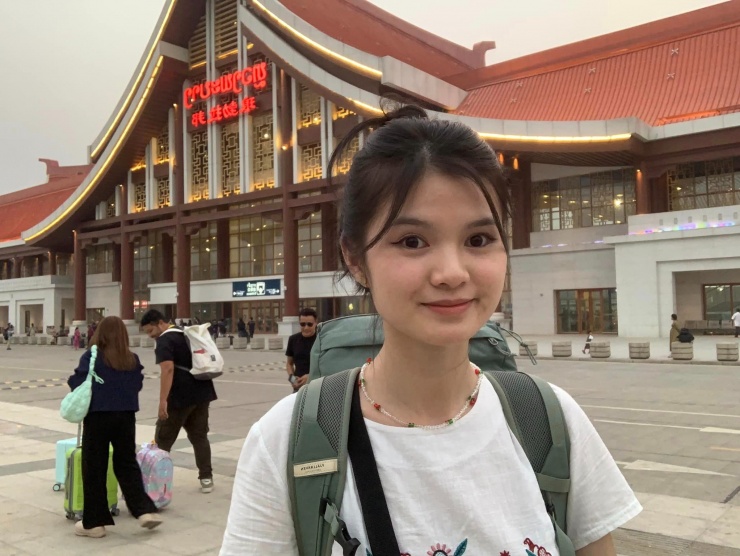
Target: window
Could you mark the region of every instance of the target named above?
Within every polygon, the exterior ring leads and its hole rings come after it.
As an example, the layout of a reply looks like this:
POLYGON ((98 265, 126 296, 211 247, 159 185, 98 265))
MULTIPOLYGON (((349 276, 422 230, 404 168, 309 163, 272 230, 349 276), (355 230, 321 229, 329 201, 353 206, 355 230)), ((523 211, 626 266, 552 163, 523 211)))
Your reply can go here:
POLYGON ((704 320, 719 321, 727 321, 740 305, 740 284, 715 284, 715 285, 704 285, 704 320))
POLYGON ((191 280, 207 280, 218 278, 217 252, 217 224, 212 221, 209 225, 199 231, 199 233, 191 238, 191 280))
POLYGON ((602 172, 582 176, 568 177, 532 183, 532 207, 533 231, 547 231, 605 225, 626 223, 629 216, 636 214, 635 172, 631 167, 619 170, 602 172))
POLYGON ((670 211, 687 210, 735 205, 740 203, 740 157, 736 157, 703 162, 680 164, 668 172, 669 202, 670 211))
POLYGON ((230 220, 230 274, 231 278, 283 274, 283 232, 282 223, 273 221, 264 214, 230 220))
POLYGON ((318 272, 323 270, 323 261, 321 212, 319 211, 311 214, 308 219, 302 220, 298 223, 298 240, 299 272, 318 272))
POLYGON ((110 243, 103 245, 94 245, 86 247, 86 253, 87 275, 107 273, 112 273, 113 268, 112 251, 110 243))

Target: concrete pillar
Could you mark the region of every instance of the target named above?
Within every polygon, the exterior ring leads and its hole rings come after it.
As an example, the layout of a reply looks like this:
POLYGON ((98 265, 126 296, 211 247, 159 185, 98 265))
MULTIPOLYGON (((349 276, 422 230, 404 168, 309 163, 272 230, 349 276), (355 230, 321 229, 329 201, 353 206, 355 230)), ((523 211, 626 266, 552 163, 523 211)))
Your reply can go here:
POLYGON ((217 231, 216 236, 217 264, 217 277, 220 279, 227 279, 230 275, 230 247, 229 226, 229 222, 228 218, 223 220, 218 220, 216 227, 217 231))
POLYGON ((279 181, 277 185, 282 188, 283 198, 284 273, 285 301, 285 310, 284 317, 297 317, 299 308, 298 238, 297 223, 294 218, 294 211, 289 205, 290 196, 288 188, 292 181, 292 151, 293 147, 288 141, 292 134, 290 78, 283 70, 279 70, 277 97, 276 115, 279 133, 277 138, 281 143, 276 150, 276 166, 279 181))
POLYGON ((48 268, 48 272, 50 276, 56 276, 57 272, 56 253, 50 250, 47 255, 49 263, 48 268))
POLYGON ((322 247, 322 271, 333 271, 338 269, 339 256, 338 249, 339 240, 337 212, 336 207, 330 203, 326 203, 321 206, 322 247))
POLYGON ((120 244, 114 243, 112 246, 112 282, 121 282, 121 248, 120 244))
POLYGON ((12 278, 21 278, 21 267, 23 263, 23 257, 14 257, 12 260, 12 278))

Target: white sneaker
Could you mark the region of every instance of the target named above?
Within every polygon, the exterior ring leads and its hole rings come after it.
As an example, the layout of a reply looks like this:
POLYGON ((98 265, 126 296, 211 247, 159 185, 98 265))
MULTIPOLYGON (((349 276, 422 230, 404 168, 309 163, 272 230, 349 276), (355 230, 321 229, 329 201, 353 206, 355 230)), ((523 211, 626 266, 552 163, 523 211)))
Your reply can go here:
POLYGON ((152 513, 140 515, 138 519, 139 525, 143 528, 149 529, 153 529, 160 525, 162 521, 161 517, 158 514, 152 513))
POLYGON ((209 478, 210 479, 202 479, 200 480, 201 490, 202 493, 210 493, 213 491, 214 485, 213 480, 209 478))
POLYGON ((106 536, 106 532, 105 527, 101 526, 89 529, 85 529, 81 520, 75 523, 75 535, 79 536, 83 536, 93 538, 101 538, 106 536))

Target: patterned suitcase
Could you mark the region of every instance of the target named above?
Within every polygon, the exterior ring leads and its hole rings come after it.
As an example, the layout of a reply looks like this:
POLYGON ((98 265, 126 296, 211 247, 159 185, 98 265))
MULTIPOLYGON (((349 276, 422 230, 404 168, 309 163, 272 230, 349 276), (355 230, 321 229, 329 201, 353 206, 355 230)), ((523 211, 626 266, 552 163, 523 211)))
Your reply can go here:
POLYGON ((160 509, 170 504, 172 497, 172 491, 174 470, 172 461, 169 452, 159 449, 156 444, 152 443, 143 445, 141 450, 137 454, 137 460, 142 471, 142 477, 145 489, 157 508, 160 509))
MULTIPOLYGON (((65 484, 64 507, 67 519, 78 520, 82 519, 84 507, 84 495, 82 473, 81 423, 78 428, 78 446, 68 450, 66 456, 67 462, 65 484)), ((107 486, 108 504, 112 515, 117 516, 121 512, 118 508, 118 483, 113 470, 112 457, 112 447, 109 451, 107 486)))

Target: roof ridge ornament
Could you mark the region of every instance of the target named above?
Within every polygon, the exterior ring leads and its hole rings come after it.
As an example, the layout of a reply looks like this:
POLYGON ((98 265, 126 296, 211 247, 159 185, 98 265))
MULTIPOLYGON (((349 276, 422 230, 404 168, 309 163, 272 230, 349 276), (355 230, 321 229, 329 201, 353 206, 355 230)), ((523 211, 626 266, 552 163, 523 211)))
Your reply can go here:
POLYGON ((679 47, 676 47, 671 49, 671 56, 675 56, 679 54, 679 47))

